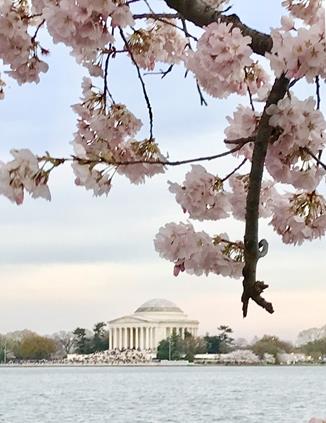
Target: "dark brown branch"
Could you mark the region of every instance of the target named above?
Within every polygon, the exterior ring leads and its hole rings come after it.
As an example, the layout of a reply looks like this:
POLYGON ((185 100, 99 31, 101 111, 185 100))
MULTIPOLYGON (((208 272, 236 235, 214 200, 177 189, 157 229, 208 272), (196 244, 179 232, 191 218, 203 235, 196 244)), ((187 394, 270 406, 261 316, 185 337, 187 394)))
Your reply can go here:
POLYGON ((45 19, 43 19, 39 24, 36 29, 34 34, 31 39, 31 43, 34 44, 35 41, 39 31, 45 22, 45 19))
POLYGON ((155 20, 162 19, 176 19, 180 17, 181 16, 177 13, 143 13, 141 14, 134 14, 133 17, 135 19, 151 19, 155 20))
POLYGON ((317 105, 316 107, 318 111, 320 108, 321 99, 320 94, 320 85, 319 76, 316 76, 315 80, 316 90, 317 105))
POLYGON ((224 140, 224 143, 227 144, 240 144, 252 142, 255 142, 256 136, 251 136, 247 138, 241 138, 233 140, 224 140))
POLYGON ((171 64, 166 71, 161 70, 157 72, 148 72, 144 73, 144 76, 151 75, 160 75, 162 80, 163 79, 173 70, 174 65, 172 64, 171 64))
POLYGON ((269 116, 266 110, 271 104, 276 104, 287 92, 289 81, 283 74, 280 78, 276 79, 268 98, 259 124, 253 151, 252 164, 249 179, 249 185, 246 203, 246 224, 244 242, 245 248, 244 252, 245 258, 245 265, 243 271, 243 293, 241 298, 243 305, 243 316, 246 318, 249 300, 251 299, 270 313, 274 313, 272 304, 264 300, 261 296, 262 291, 267 288, 267 284, 262 290, 262 285, 257 285, 256 274, 257 263, 260 256, 258 238, 258 226, 259 212, 260 192, 265 160, 268 145, 272 132, 272 128, 269 124, 269 116))
POLYGON ((208 104, 204 97, 200 86, 198 82, 198 80, 196 80, 196 84, 198 93, 199 95, 200 101, 200 105, 203 106, 207 106, 208 104))
MULTIPOLYGON (((87 159, 79 158, 76 156, 72 156, 72 160, 76 160, 80 163, 86 165, 95 164, 105 164, 113 166, 122 166, 129 165, 148 164, 155 165, 159 164, 165 166, 177 166, 192 163, 203 161, 208 161, 213 160, 227 156, 239 150, 243 147, 244 143, 241 145, 239 145, 231 150, 221 153, 214 155, 188 159, 178 161, 160 160, 159 159, 153 160, 144 160, 144 159, 128 161, 108 161, 101 157, 94 159, 87 159)), ((70 159, 59 159, 64 161, 68 161, 70 159)), ((47 158, 41 158, 38 160, 43 160, 47 158)))
POLYGON ((136 68, 137 72, 138 78, 140 81, 142 88, 143 93, 147 107, 149 116, 149 120, 150 130, 149 139, 152 140, 153 138, 153 113, 150 101, 147 93, 146 86, 142 77, 139 66, 138 65, 129 46, 128 42, 124 34, 122 29, 120 27, 120 35, 121 37, 124 42, 125 46, 128 51, 132 61, 136 68))
POLYGON ((155 165, 159 164, 169 166, 177 166, 192 163, 203 161, 208 161, 224 157, 234 153, 235 152, 240 150, 246 143, 244 140, 243 143, 238 145, 234 148, 225 152, 214 155, 194 158, 177 161, 159 160, 145 160, 123 161, 120 162, 116 161, 108 161, 102 157, 98 157, 94 159, 82 158, 73 155, 69 158, 58 158, 50 156, 48 152, 46 155, 37 157, 38 161, 43 161, 51 163, 57 166, 69 161, 75 160, 82 164, 87 165, 105 164, 113 166, 131 165, 144 164, 151 164, 155 165))
POLYGON ((253 51, 257 54, 264 56, 266 52, 270 52, 272 47, 272 40, 271 36, 253 29, 242 23, 238 16, 234 14, 226 16, 207 5, 203 0, 165 0, 166 4, 171 8, 178 12, 183 18, 192 22, 196 25, 201 27, 206 26, 213 22, 217 22, 219 19, 221 22, 230 23, 239 28, 244 36, 249 36, 252 38, 251 47, 253 51))
MULTIPOLYGON (((110 57, 112 53, 111 50, 107 55, 105 62, 104 69, 104 86, 103 90, 104 102, 104 109, 106 109, 107 103, 107 94, 108 94, 113 104, 115 104, 115 102, 111 93, 109 89, 108 88, 108 70, 110 57)), ((111 45, 110 48, 111 49, 111 45)))

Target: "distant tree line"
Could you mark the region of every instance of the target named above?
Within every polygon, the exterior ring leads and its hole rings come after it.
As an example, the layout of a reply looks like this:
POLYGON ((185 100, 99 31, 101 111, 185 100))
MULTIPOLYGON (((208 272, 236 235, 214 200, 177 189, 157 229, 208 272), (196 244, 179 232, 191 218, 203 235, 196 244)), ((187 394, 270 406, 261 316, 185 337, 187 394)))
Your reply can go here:
MULTIPOLYGON (((313 358, 316 362, 326 355, 326 337, 311 341, 297 347, 290 343, 282 340, 276 336, 266 335, 249 344, 244 339, 236 340, 232 337, 233 331, 228 325, 220 325, 217 329, 217 334, 212 335, 208 334, 202 337, 195 337, 186 331, 184 338, 174 331, 168 338, 161 341, 158 347, 157 358, 163 360, 178 360, 182 359, 193 361, 195 354, 220 354, 230 352, 236 349, 249 349, 262 359, 266 353, 271 355, 277 360, 278 353, 303 353, 313 358)), ((0 362, 18 360, 44 360, 65 358, 69 353, 88 354, 107 350, 109 346, 109 337, 105 322, 98 322, 94 326, 92 331, 79 327, 72 331, 61 331, 49 336, 43 336, 28 330, 19 331, 4 335, 0 335, 0 362)))
POLYGON ((68 353, 88 354, 109 349, 109 339, 105 322, 99 322, 94 325, 93 332, 84 328, 78 327, 73 331, 61 331, 49 336, 41 336, 34 332, 27 330, 19 331, 4 335, 0 335, 0 362, 16 360, 16 361, 25 360, 38 360, 58 359, 66 357, 68 353))

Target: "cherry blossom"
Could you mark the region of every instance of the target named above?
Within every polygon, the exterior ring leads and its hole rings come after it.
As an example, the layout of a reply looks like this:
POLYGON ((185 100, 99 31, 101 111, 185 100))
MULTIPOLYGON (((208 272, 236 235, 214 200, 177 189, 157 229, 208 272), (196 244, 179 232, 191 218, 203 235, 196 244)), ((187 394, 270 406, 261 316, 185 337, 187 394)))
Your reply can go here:
POLYGON ((157 21, 150 21, 148 25, 145 29, 139 29, 132 34, 129 38, 129 47, 132 54, 139 67, 143 69, 153 70, 157 62, 162 62, 170 64, 174 64, 178 63, 182 60, 187 42, 186 38, 181 36, 173 26, 174 21, 169 19, 168 23, 157 21))
POLYGON ((308 82, 313 82, 316 76, 320 75, 324 80, 326 77, 326 67, 325 60, 326 50, 325 27, 325 13, 319 8, 318 19, 310 28, 301 27, 297 30, 289 31, 287 26, 272 30, 271 34, 273 39, 273 47, 271 53, 266 53, 266 57, 270 60, 270 64, 278 78, 284 72, 288 78, 298 79, 305 77, 308 82))
POLYGON ((95 196, 99 196, 103 194, 107 195, 110 191, 111 187, 111 182, 112 178, 109 174, 99 171, 88 165, 84 165, 79 163, 78 161, 73 161, 72 167, 76 177, 75 181, 76 185, 80 186, 84 186, 88 190, 92 190, 95 196))
POLYGON ((196 232, 191 224, 178 223, 180 224, 170 223, 160 229, 154 240, 155 249, 159 252, 160 256, 174 263, 174 274, 178 275, 180 271, 185 271, 191 274, 199 275, 213 273, 236 278, 240 278, 243 266, 243 246, 241 242, 236 243, 230 242, 226 234, 222 234, 211 238, 205 231, 196 232))
POLYGON ((317 16, 319 11, 322 6, 322 0, 283 0, 282 5, 286 7, 291 13, 295 17, 304 20, 307 24, 311 24, 315 22, 317 16))
MULTIPOLYGON (((229 201, 231 205, 232 213, 233 217, 240 220, 245 220, 246 200, 249 183, 249 175, 241 175, 237 173, 233 175, 228 180, 232 190, 232 192, 229 196, 229 201)), ((273 204, 279 195, 272 181, 263 181, 262 184, 260 196, 259 213, 260 218, 269 218, 272 214, 272 208, 273 204)))
POLYGON ((310 240, 321 237, 325 234, 326 228, 326 202, 323 196, 314 191, 310 193, 304 192, 296 194, 286 194, 278 199, 273 206, 273 217, 270 223, 281 236, 284 243, 301 244, 306 240, 310 240))
POLYGON ((296 97, 292 96, 279 101, 277 105, 273 105, 268 108, 268 112, 271 116, 269 122, 280 134, 270 147, 267 154, 266 163, 267 171, 278 181, 291 184, 295 187, 310 190, 314 190, 325 173, 324 169, 316 165, 308 151, 316 155, 324 148, 326 123, 322 114, 319 110, 315 110, 315 101, 311 97, 303 101, 299 100, 296 97))
POLYGON ((7 163, 0 163, 0 193, 6 196, 10 200, 14 202, 18 205, 22 204, 24 197, 24 189, 31 194, 33 198, 41 197, 50 200, 51 198, 50 192, 47 184, 49 172, 44 171, 39 165, 37 157, 28 149, 23 149, 19 150, 11 150, 11 154, 15 159, 7 163))
POLYGON ((206 27, 205 31, 197 43, 197 52, 189 51, 185 61, 187 68, 193 72, 201 85, 205 90, 214 97, 224 98, 233 92, 240 94, 246 94, 246 80, 245 66, 250 67, 254 61, 250 58, 252 51, 249 45, 252 39, 248 36, 243 36, 238 28, 232 27, 232 24, 218 23, 212 23, 206 27))
POLYGON ((314 418, 316 417, 312 418, 311 418, 308 423, 326 423, 326 419, 314 418))
MULTIPOLYGON (((28 3, 20 4, 17 5, 10 1, 2 1, 0 4, 0 57, 5 65, 9 65, 10 70, 6 72, 20 84, 28 82, 40 82, 39 73, 48 71, 48 67, 47 63, 40 59, 39 55, 47 53, 36 41, 34 37, 29 34, 28 27, 30 23, 29 14, 28 3)), ((39 19, 35 19, 35 25, 40 25, 39 19)))
POLYGON ((77 185, 83 185, 88 189, 92 189, 95 195, 107 194, 110 190, 112 177, 115 172, 125 175, 131 182, 137 184, 143 182, 146 176, 150 177, 165 171, 162 164, 156 164, 139 163, 131 165, 123 165, 122 162, 132 162, 145 160, 156 161, 163 161, 164 157, 160 152, 154 140, 135 141, 133 138, 142 126, 142 122, 138 119, 122 104, 115 103, 109 106, 106 105, 106 99, 103 93, 94 87, 90 78, 84 78, 82 86, 83 90, 83 95, 81 103, 72 106, 74 111, 79 115, 76 132, 72 143, 74 147, 76 163, 73 164, 77 185), (101 169, 93 169, 98 165, 101 169))
POLYGON ((201 221, 204 220, 215 220, 228 217, 230 208, 228 199, 228 195, 223 189, 223 183, 219 178, 207 172, 203 166, 199 165, 192 165, 192 170, 186 174, 185 180, 182 186, 176 183, 169 182, 170 185, 169 190, 176 195, 176 200, 181 206, 184 212, 188 212, 190 217, 201 221))
MULTIPOLYGON (((226 118, 229 124, 224 131, 227 141, 237 140, 242 139, 246 140, 247 138, 255 136, 258 126, 260 119, 261 113, 253 111, 251 108, 239 105, 234 113, 233 112, 233 117, 227 116, 226 118)), ((253 148, 253 142, 247 142, 241 149, 234 153, 236 155, 242 154, 247 158, 251 160, 253 148)), ((230 149, 235 147, 235 145, 231 143, 226 144, 230 149)))

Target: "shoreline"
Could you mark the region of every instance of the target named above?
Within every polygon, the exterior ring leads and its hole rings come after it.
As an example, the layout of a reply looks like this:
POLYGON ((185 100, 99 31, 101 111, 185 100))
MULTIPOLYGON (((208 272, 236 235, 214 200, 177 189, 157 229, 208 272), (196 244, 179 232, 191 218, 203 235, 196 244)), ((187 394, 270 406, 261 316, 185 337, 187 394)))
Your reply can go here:
POLYGON ((106 363, 92 364, 83 364, 77 363, 75 364, 71 363, 67 364, 63 363, 39 363, 5 364, 1 363, 0 368, 61 368, 93 368, 110 367, 145 367, 149 368, 154 367, 163 367, 167 368, 176 367, 324 367, 325 364, 316 363, 306 364, 308 363, 288 364, 221 364, 217 363, 213 364, 193 363, 174 363, 169 364, 165 363, 152 363, 110 364, 106 363))

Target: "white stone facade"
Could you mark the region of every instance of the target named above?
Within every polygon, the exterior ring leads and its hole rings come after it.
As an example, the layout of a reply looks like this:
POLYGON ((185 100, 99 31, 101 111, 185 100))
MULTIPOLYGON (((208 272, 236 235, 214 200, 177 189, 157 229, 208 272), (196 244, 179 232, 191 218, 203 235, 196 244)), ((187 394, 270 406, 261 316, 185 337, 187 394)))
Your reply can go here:
POLYGON ((131 315, 121 317, 108 322, 109 330, 110 349, 121 349, 156 350, 160 341, 169 337, 174 332, 184 337, 185 333, 188 332, 193 336, 197 336, 199 322, 196 320, 190 320, 184 312, 172 302, 161 299, 155 299, 146 302, 131 315))

